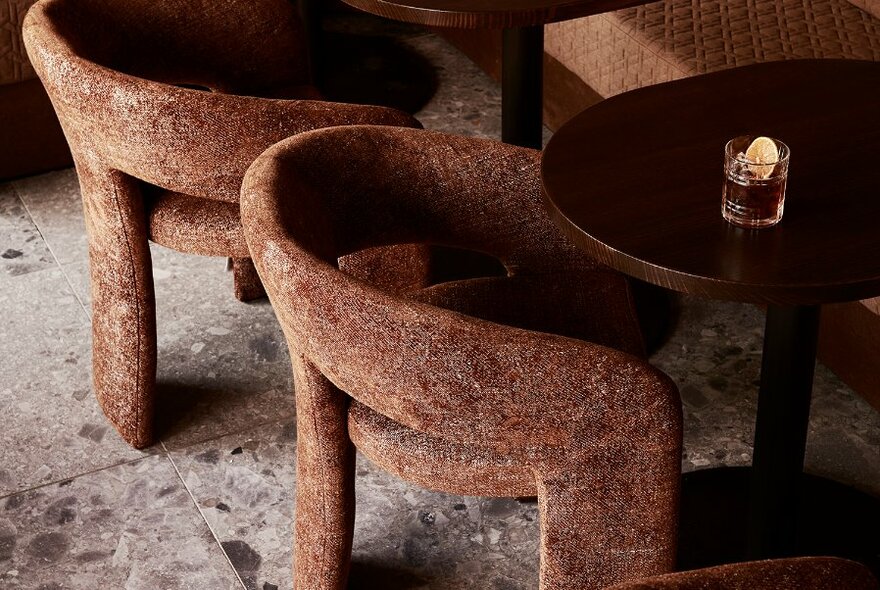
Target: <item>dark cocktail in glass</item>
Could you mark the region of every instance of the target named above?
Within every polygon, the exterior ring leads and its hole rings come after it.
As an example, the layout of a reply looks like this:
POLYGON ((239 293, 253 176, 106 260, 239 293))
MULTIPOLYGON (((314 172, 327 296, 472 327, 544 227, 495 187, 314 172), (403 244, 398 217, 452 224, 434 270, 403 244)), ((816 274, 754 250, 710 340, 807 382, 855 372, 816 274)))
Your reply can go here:
POLYGON ((789 157, 789 149, 783 142, 766 137, 740 136, 727 143, 725 153, 722 213, 726 220, 737 226, 753 229, 773 226, 781 220, 783 214, 789 157))

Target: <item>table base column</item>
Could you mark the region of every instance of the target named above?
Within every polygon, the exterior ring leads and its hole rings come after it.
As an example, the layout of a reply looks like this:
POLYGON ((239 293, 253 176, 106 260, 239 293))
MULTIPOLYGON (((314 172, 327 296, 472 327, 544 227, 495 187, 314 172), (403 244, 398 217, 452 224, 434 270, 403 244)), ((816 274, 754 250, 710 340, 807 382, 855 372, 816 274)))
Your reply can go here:
POLYGON ((304 30, 309 57, 310 71, 312 83, 316 84, 320 81, 322 72, 321 49, 323 30, 322 26, 323 14, 323 0, 298 0, 298 7, 303 23, 304 30))
POLYGON ((761 376, 753 454, 749 517, 748 558, 757 559, 793 555, 797 525, 798 487, 803 469, 819 323, 820 308, 816 306, 798 306, 786 307, 770 305, 767 310, 761 376))
POLYGON ((542 149, 543 121, 543 48, 544 33, 543 26, 504 29, 503 33, 502 62, 502 140, 507 143, 538 149, 542 149))

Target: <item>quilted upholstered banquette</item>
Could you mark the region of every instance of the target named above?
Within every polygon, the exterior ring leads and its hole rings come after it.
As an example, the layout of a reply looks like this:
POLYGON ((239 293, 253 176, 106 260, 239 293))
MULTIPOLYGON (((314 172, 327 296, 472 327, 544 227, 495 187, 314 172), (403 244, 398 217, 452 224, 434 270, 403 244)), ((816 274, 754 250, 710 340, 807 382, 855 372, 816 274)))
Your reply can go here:
POLYGON ((880 60, 880 0, 666 0, 595 16, 549 25, 546 30, 546 52, 579 77, 603 98, 629 90, 678 78, 766 61, 805 58, 832 58, 880 60))
POLYGON ((36 0, 0 0, 0 180, 44 171, 71 165, 72 161, 62 131, 46 94, 28 60, 21 35, 21 26, 25 13, 36 0))

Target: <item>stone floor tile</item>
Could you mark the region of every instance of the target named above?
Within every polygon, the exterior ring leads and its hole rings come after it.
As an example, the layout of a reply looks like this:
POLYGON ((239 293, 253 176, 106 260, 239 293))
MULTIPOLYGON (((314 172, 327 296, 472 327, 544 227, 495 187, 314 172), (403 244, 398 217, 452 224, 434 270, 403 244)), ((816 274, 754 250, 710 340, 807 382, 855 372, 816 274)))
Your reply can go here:
POLYGON ((81 304, 86 315, 90 317, 91 313, 91 295, 89 271, 89 261, 85 261, 69 263, 60 265, 60 268, 72 291, 81 304))
POLYGON ((292 420, 263 426, 170 452, 171 457, 204 516, 249 590, 275 586, 287 590, 291 587, 293 498, 295 486, 295 426, 292 420))
POLYGON ((163 441, 169 448, 176 448, 293 415, 294 407, 292 376, 286 342, 267 299, 249 303, 238 302, 233 295, 232 273, 224 271, 225 259, 185 255, 154 245, 154 280, 156 285, 158 349, 158 429, 163 441))
POLYGON ((814 379, 814 388, 805 464, 806 470, 858 488, 880 498, 880 413, 840 381, 830 370, 819 364, 814 379))
POLYGON ((0 344, 0 416, 4 416, 4 426, 0 431, 0 446, 3 450, 3 458, 0 462, 0 496, 140 457, 143 453, 131 449, 107 423, 92 393, 90 371, 90 331, 87 317, 58 268, 3 279, 0 283, 0 325, 3 331, 0 344))
POLYGON ((170 590, 198 588, 225 590, 241 589, 241 585, 167 457, 158 455, 10 496, 0 503, 0 587, 11 590, 22 589, 83 590, 97 588, 117 588, 129 590, 170 590))
MULTIPOLYGON (((294 408, 291 370, 285 340, 267 299, 244 304, 234 298, 232 273, 225 271, 225 259, 179 253, 154 244, 151 248, 157 307, 158 362, 157 367, 157 432, 168 448, 177 448, 292 415, 294 408)), ((90 299, 87 263, 64 265, 64 271, 88 308, 90 299)))
POLYGON ((414 116, 428 129, 464 135, 499 139, 501 132, 501 95, 499 86, 481 70, 443 40, 434 35, 422 35, 406 39, 404 43, 415 50, 429 56, 436 69, 439 85, 433 99, 414 116))
MULTIPOLYGON (((356 482, 357 510, 350 588, 424 588, 451 589, 475 587, 530 588, 537 586, 538 538, 537 504, 508 499, 473 498, 432 492, 407 483, 377 468, 359 455, 356 482)), ((295 484, 295 424, 284 421, 270 427, 262 427, 170 453, 207 520, 249 589, 261 589, 267 584, 286 589, 293 587, 291 566, 295 484)))
POLYGON ((56 264, 41 235, 17 194, 12 184, 0 184, 0 276, 12 277, 49 268, 56 264))
POLYGON ((667 343, 649 360, 675 379, 681 393, 684 409, 685 453, 682 467, 686 471, 718 465, 750 465, 757 392, 757 381, 760 370, 763 327, 760 312, 752 306, 685 298, 681 304, 680 314, 667 343))
MULTIPOLYGON (((650 360, 675 379, 681 392, 684 406, 685 453, 683 463, 685 471, 721 465, 750 465, 761 363, 764 315, 756 306, 741 303, 710 301, 687 297, 681 299, 681 314, 668 342, 650 360)), ((880 415, 820 363, 816 366, 806 460, 806 470, 862 488, 880 497, 880 415)))
POLYGON ((540 536, 537 503, 508 498, 482 498, 432 492, 400 480, 360 457, 357 474, 357 491, 358 507, 353 555, 352 587, 367 589, 383 584, 392 588, 421 587, 446 590, 473 588, 530 589, 538 586, 539 546, 540 536))
POLYGON ((87 240, 80 192, 76 174, 73 168, 62 170, 16 180, 12 183, 56 258, 62 264, 87 260, 87 240))

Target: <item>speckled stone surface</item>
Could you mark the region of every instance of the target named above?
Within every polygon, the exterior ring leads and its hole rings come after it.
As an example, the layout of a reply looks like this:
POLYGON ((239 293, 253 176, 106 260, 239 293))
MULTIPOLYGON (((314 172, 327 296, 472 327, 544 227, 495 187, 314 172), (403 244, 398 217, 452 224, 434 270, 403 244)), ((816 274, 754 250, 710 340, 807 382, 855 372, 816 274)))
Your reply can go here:
POLYGON ((0 430, 0 496, 141 457, 143 453, 130 449, 106 422, 91 391, 90 366, 90 331, 87 317, 60 270, 55 267, 0 280, 0 325, 3 331, 0 346, 0 414, 3 418, 3 426, 0 430))
MULTIPOLYGON (((483 579, 497 580, 494 588, 529 588, 537 586, 538 517, 537 504, 510 499, 491 499, 456 496, 427 491, 392 477, 359 455, 356 483, 358 509, 353 552, 352 588, 373 588, 386 583, 392 588, 428 587, 448 589, 478 587, 483 579)), ((227 551, 248 589, 258 589, 269 583, 285 589, 292 586, 290 555, 294 509, 292 500, 295 487, 295 423, 287 421, 203 443, 170 453, 205 518, 227 551)))
POLYGON ((65 264, 87 260, 88 247, 78 181, 75 171, 71 169, 16 180, 13 185, 21 200, 28 209, 34 221, 38 225, 46 243, 60 264, 65 264))
POLYGON ((170 452, 172 457, 203 516, 226 551, 248 589, 261 588, 267 584, 283 588, 291 587, 293 497, 295 486, 295 422, 289 419, 170 452))
POLYGON ((53 267, 55 262, 51 254, 24 205, 11 185, 0 186, 0 275, 13 277, 53 267))
POLYGON ((8 497, 0 503, 0 587, 7 589, 40 589, 47 590, 105 588, 180 590, 193 588, 230 589, 240 588, 237 576, 217 547, 211 531, 195 509, 191 498, 167 457, 154 456, 8 497))
POLYGON ((157 303, 158 363, 157 427, 160 437, 167 448, 177 448, 294 414, 292 375, 286 344, 267 299, 244 305, 233 297, 232 272, 225 272, 225 260, 187 255, 154 246, 154 275, 157 303))
MULTIPOLYGON (((161 443, 144 453, 128 448, 104 421, 91 393, 88 264, 82 210, 74 171, 67 170, 0 185, 0 414, 5 420, 0 432, 0 588, 41 590, 111 588, 142 590, 189 588, 278 590, 292 588, 291 554, 296 430, 289 361, 281 333, 267 303, 241 304, 232 297, 232 275, 224 271, 224 260, 185 255, 153 246, 158 315, 161 443)), ((489 588, 499 590, 534 588, 537 582, 538 521, 536 504, 517 500, 461 497, 419 489, 382 472, 360 457, 357 475, 357 515, 351 588, 489 588)), ((679 383, 685 406, 685 470, 750 463, 764 314, 754 306, 684 298, 668 341, 651 359, 679 383)), ((493 138, 500 134, 500 93, 497 85, 442 40, 415 28, 357 16, 330 22, 331 30, 389 35, 434 63, 439 91, 418 115, 427 128, 493 138)), ((880 416, 821 365, 817 368, 806 469, 880 495, 880 416)))
POLYGON ((448 590, 463 588, 525 589, 537 587, 539 532, 537 503, 508 498, 475 498, 431 492, 408 484, 380 470, 361 457, 359 461, 356 481, 358 505, 353 556, 353 580, 355 587, 367 589, 381 582, 397 582, 392 587, 427 587, 448 590))

